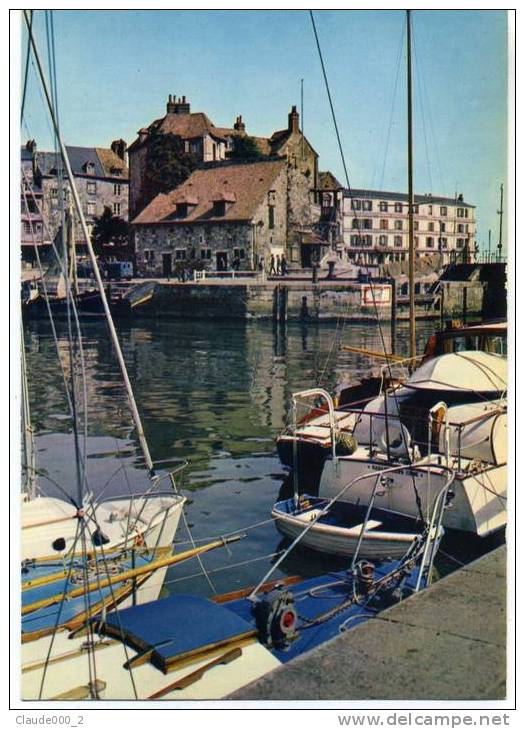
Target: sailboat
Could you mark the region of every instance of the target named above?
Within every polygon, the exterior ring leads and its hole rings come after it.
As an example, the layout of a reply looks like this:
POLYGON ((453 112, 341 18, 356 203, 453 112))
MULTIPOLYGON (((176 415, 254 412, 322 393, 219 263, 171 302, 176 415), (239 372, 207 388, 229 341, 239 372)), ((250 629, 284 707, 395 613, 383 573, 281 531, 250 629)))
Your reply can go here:
POLYGON ((280 459, 293 468, 296 494, 299 476, 307 489, 300 496, 277 503, 272 511, 278 530, 292 538, 313 513, 321 511, 323 515, 309 540, 309 547, 335 555, 353 552, 359 532, 366 530, 370 556, 395 552, 418 524, 424 522, 443 481, 443 468, 453 468, 457 473, 450 487, 450 502, 442 520, 445 527, 487 536, 503 528, 506 522, 506 361, 503 350, 496 354, 490 347, 490 339, 506 337, 506 326, 465 328, 455 339, 453 331, 430 338, 422 358, 416 354, 414 276, 414 208, 412 155, 411 15, 407 10, 408 163, 409 270, 410 312, 410 357, 406 359, 384 353, 385 364, 378 375, 342 392, 337 406, 325 390, 310 390, 294 393, 292 425, 277 439, 280 459), (361 477, 371 471, 402 464, 400 470, 386 479, 379 495, 361 477), (314 397, 317 401, 307 417, 297 423, 297 402, 314 397), (376 510, 363 521, 363 506, 373 495, 376 510), (470 341, 485 342, 485 351, 460 346, 470 341), (401 364, 409 370, 402 376, 395 376, 394 371, 401 364), (338 505, 328 510, 325 506, 339 493, 338 505))
MULTIPOLYGON (((86 475, 80 454, 74 379, 67 389, 73 434, 77 479, 77 496, 66 493, 66 500, 41 494, 38 487, 30 414, 24 341, 22 336, 24 450, 26 473, 26 485, 21 502, 21 542, 22 580, 27 588, 27 583, 52 585, 63 574, 67 560, 84 563, 81 571, 88 571, 88 562, 102 560, 105 572, 122 570, 129 561, 129 569, 134 569, 136 561, 146 561, 149 568, 141 573, 141 579, 133 581, 132 600, 140 602, 145 598, 142 586, 147 577, 149 599, 158 597, 167 567, 166 559, 171 553, 173 540, 185 499, 177 490, 177 473, 173 472, 162 479, 156 474, 107 300, 66 151, 58 127, 51 97, 32 31, 28 22, 30 40, 70 187, 72 197, 82 228, 97 288, 97 295, 102 305, 110 336, 124 382, 132 415, 151 483, 143 493, 103 499, 94 497, 85 491, 86 475)), ((69 256, 60 266, 65 288, 63 300, 72 328, 81 337, 77 306, 79 293, 76 286, 76 261, 73 231, 73 214, 71 208, 67 219, 69 234, 69 256)), ((46 297, 45 303, 54 335, 53 306, 46 297)), ((70 353, 70 371, 73 379, 76 371, 70 353)))

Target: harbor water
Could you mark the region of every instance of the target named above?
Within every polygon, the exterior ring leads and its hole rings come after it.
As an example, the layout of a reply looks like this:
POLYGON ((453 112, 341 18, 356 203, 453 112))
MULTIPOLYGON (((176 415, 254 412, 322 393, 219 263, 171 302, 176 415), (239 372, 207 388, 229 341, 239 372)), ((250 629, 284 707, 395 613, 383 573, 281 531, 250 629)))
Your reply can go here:
MULTIPOLYGON (((165 321, 117 322, 120 340, 154 462, 162 475, 185 459, 189 463, 181 486, 188 499, 185 524, 181 521, 176 539, 177 550, 234 532, 244 535, 238 542, 202 556, 202 562, 210 578, 206 580, 196 559, 168 571, 165 591, 208 594, 229 591, 258 582, 286 545, 270 518, 270 508, 278 497, 289 490, 289 477, 276 455, 275 439, 288 420, 292 392, 319 385, 329 390, 366 374, 379 361, 340 349, 342 344, 378 351, 391 348, 389 325, 381 332, 377 324, 352 323, 275 325, 270 322, 196 321, 165 321)), ((83 351, 74 353, 74 366, 79 375, 83 358, 87 410, 84 414, 82 386, 75 390, 80 412, 79 444, 85 455, 87 491, 101 497, 143 492, 149 484, 126 399, 126 395, 104 322, 100 320, 82 321, 83 351), (84 433, 84 415, 87 423, 87 439, 84 433)), ((50 324, 45 321, 27 322, 25 332, 30 399, 41 492, 50 495, 78 494, 73 438, 63 380, 69 378, 71 366, 66 322, 57 323, 60 364, 50 324)), ((288 557, 274 576, 289 574, 311 575, 345 565, 302 550, 288 557)), ((437 568, 446 572, 494 545, 464 538, 446 543, 437 568)), ((422 350, 436 323, 422 321, 417 324, 418 352, 422 350)), ((395 352, 408 355, 408 326, 398 324, 395 352)))

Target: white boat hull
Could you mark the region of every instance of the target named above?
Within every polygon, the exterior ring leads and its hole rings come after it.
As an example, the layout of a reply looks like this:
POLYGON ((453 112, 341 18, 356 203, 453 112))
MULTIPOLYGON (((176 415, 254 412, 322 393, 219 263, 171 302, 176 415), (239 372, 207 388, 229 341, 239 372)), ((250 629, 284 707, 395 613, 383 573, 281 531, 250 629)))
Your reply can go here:
MULTIPOLYGON (((308 530, 300 541, 301 545, 322 553, 343 557, 349 557, 355 554, 358 543, 362 525, 350 527, 343 527, 324 524, 318 522, 308 530)), ((362 541, 359 551, 360 557, 372 559, 393 559, 402 557, 416 537, 416 534, 388 532, 367 529, 364 532, 362 541)), ((308 523, 301 515, 286 514, 274 508, 272 514, 278 529, 283 535, 293 540, 303 532, 308 523)))
MULTIPOLYGON (((480 536, 487 536, 506 525, 506 496, 507 474, 506 464, 487 467, 478 473, 466 474, 455 478, 450 488, 454 495, 451 505, 444 513, 443 527, 471 532, 480 536)), ((444 475, 436 463, 436 468, 427 470, 406 469, 389 474, 389 484, 376 495, 374 504, 378 508, 415 518, 419 517, 419 510, 415 499, 414 484, 420 499, 423 515, 431 514, 434 502, 444 484, 444 475)), ((359 476, 384 469, 387 464, 383 461, 365 460, 354 455, 338 458, 336 463, 331 459, 326 461, 321 478, 319 493, 321 497, 331 499, 359 476)), ((341 497, 341 501, 358 505, 368 504, 376 479, 368 478, 353 484, 341 497)), ((467 465, 466 458, 462 468, 467 465)))

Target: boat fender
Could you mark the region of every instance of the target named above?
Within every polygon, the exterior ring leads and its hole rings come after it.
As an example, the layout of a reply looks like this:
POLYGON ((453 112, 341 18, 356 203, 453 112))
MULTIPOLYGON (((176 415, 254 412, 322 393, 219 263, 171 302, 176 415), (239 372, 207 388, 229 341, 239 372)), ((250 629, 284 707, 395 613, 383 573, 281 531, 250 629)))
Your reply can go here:
POLYGON ((411 442, 411 437, 407 428, 400 422, 398 426, 389 429, 389 442, 388 442, 386 429, 383 429, 379 437, 379 447, 382 452, 386 453, 390 452, 391 455, 396 456, 408 455, 411 442))
POLYGON ((336 455, 351 455, 356 450, 357 446, 357 442, 353 435, 347 433, 343 433, 339 432, 337 435, 336 444, 336 455))
POLYGON ((269 647, 282 648, 287 648, 291 642, 299 636, 296 629, 297 619, 297 614, 293 604, 294 600, 292 592, 277 587, 261 597, 253 606, 253 611, 261 642, 269 647))

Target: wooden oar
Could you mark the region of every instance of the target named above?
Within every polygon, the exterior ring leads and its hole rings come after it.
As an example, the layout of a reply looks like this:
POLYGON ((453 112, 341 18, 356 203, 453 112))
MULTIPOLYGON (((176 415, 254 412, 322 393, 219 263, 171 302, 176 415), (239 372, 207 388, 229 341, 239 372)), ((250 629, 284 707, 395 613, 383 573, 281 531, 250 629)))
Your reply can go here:
POLYGON ((158 699, 170 693, 175 690, 183 689, 200 680, 207 671, 218 665, 227 664, 238 658, 242 655, 242 648, 234 648, 196 670, 149 696, 148 699, 158 699))
POLYGON ((378 358, 394 361, 402 361, 408 359, 402 356, 391 353, 387 353, 371 350, 365 348, 355 347, 347 345, 341 346, 341 350, 344 351, 352 352, 378 358))
POLYGON ((66 593, 60 593, 27 605, 22 608, 21 614, 25 615, 47 606, 61 602, 63 600, 70 600, 92 591, 99 590, 118 583, 147 574, 161 568, 169 566, 188 559, 214 549, 239 540, 241 536, 235 536, 226 539, 215 541, 203 546, 174 555, 168 558, 162 559, 154 563, 137 568, 125 571, 119 574, 109 578, 103 578, 74 589, 66 593))

